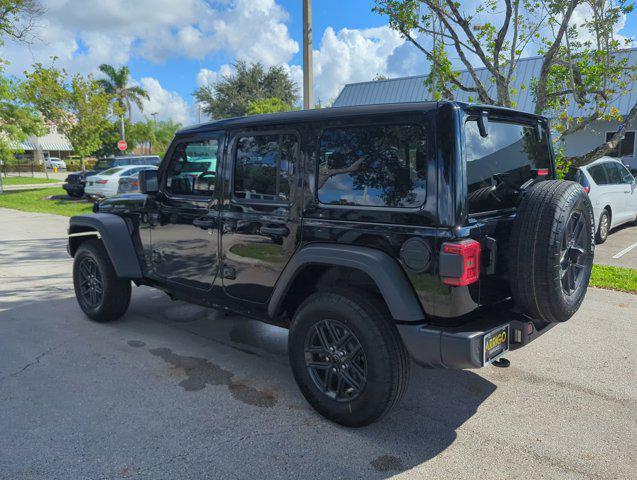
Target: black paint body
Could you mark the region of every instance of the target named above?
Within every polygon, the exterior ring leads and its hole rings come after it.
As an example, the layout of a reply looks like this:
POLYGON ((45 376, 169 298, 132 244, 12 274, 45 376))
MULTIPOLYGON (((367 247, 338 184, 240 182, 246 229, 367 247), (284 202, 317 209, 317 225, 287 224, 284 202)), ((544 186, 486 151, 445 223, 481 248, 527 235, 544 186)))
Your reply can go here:
POLYGON ((540 124, 548 131, 547 121, 543 118, 494 107, 478 107, 450 102, 339 108, 231 119, 193 127, 178 132, 158 171, 159 191, 155 193, 123 195, 102 201, 95 210, 124 217, 132 237, 143 275, 135 282, 163 289, 173 297, 204 305, 227 309, 275 324, 286 325, 295 307, 314 289, 341 281, 373 285, 368 275, 338 264, 328 265, 315 260, 298 274, 283 274, 293 257, 312 245, 357 246, 382 252, 398 265, 406 280, 405 294, 416 299, 417 315, 411 309, 398 323, 424 323, 441 326, 462 324, 469 313, 481 306, 492 305, 509 298, 505 253, 508 233, 516 211, 502 211, 480 216, 468 215, 466 173, 462 156, 463 124, 466 118, 486 110, 492 115, 522 122, 540 124), (320 135, 327 127, 405 124, 421 125, 429 136, 425 203, 419 208, 359 207, 321 204, 317 198, 318 152, 320 135), (238 136, 257 133, 283 133, 297 136, 299 148, 295 155, 289 203, 234 198, 232 192, 235 151, 238 136), (213 198, 168 194, 164 188, 166 170, 173 151, 180 142, 217 138, 219 143, 216 183, 213 198), (481 243, 484 259, 491 263, 488 276, 484 267, 480 281, 469 286, 453 287, 444 284, 438 272, 438 258, 443 242, 472 237, 481 243), (405 264, 406 253, 401 251, 408 240, 411 258, 417 258, 419 247, 429 260, 415 270, 405 264), (240 254, 264 246, 271 255, 257 258, 240 254))

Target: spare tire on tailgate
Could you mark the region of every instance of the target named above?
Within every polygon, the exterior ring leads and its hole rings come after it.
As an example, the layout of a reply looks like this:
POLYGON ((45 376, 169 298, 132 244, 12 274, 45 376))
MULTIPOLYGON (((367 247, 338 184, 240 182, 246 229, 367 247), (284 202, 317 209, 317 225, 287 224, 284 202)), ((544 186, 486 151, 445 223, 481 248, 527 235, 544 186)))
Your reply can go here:
POLYGON ((591 203, 585 191, 575 182, 546 180, 533 185, 524 192, 519 205, 510 238, 509 253, 509 277, 513 297, 518 306, 540 326, 548 323, 566 321, 577 311, 583 300, 588 286, 592 267, 594 247, 593 214, 591 203))

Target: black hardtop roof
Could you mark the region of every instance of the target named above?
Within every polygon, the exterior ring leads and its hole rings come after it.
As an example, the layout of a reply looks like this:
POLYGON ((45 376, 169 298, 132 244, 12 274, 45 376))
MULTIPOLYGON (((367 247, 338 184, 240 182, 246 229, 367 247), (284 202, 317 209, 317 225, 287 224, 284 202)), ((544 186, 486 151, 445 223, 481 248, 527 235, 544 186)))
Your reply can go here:
POLYGON ((326 108, 306 110, 301 110, 279 113, 267 114, 230 118, 186 127, 178 131, 177 134, 191 134, 219 129, 234 127, 239 127, 292 124, 321 121, 341 118, 385 114, 429 111, 437 108, 438 102, 404 102, 406 103, 385 104, 326 108))
POLYGON ((477 108, 518 114, 522 116, 539 119, 544 117, 508 108, 488 105, 470 104, 462 102, 411 102, 325 108, 321 109, 301 110, 279 113, 257 115, 231 118, 189 126, 178 131, 176 135, 188 135, 235 127, 255 127, 271 125, 280 125, 322 121, 342 118, 401 113, 412 113, 425 112, 437 109, 441 104, 450 103, 464 109, 473 109, 477 108))

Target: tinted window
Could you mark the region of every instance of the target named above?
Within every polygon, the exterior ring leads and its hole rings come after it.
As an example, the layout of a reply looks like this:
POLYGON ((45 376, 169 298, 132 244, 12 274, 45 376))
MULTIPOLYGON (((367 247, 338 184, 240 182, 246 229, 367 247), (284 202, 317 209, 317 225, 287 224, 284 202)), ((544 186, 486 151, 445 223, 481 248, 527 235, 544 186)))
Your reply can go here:
POLYGON ((100 171, 100 175, 106 176, 113 175, 125 169, 122 168, 112 168, 105 171, 101 172, 100 171))
POLYGON ((323 204, 383 207, 417 207, 424 203, 426 196, 426 173, 427 143, 422 127, 412 125, 394 126, 371 126, 330 129, 324 131, 320 141, 318 187, 318 198, 323 204))
POLYGON ((588 171, 591 176, 596 184, 601 185, 605 185, 609 183, 609 182, 606 170, 603 163, 588 167, 588 171))
POLYGON ((470 213, 498 210, 516 206, 519 189, 528 181, 537 177, 537 170, 550 168, 550 152, 548 142, 548 135, 545 131, 539 140, 533 127, 523 125, 490 121, 486 122, 487 137, 481 137, 476 121, 468 121, 465 126, 465 154, 468 188, 468 208, 470 213))
POLYGON ((609 183, 615 185, 622 183, 622 177, 621 173, 619 169, 619 165, 613 162, 603 163, 604 168, 606 171, 609 183))
POLYGON ((237 142, 234 177, 234 197, 242 199, 268 201, 288 201, 290 197, 290 179, 293 173, 293 161, 296 149, 296 137, 292 135, 280 135, 263 135, 240 137, 237 142))
MULTIPOLYGON (((608 155, 613 157, 632 156, 634 155, 635 143, 635 131, 626 132, 626 133, 623 139, 619 143, 616 149, 610 152, 608 155)), ((616 132, 606 132, 606 141, 609 141, 616 132)))
POLYGON ((214 190, 216 180, 218 141, 214 139, 203 141, 178 144, 173 153, 167 173, 166 184, 166 191, 173 194, 190 195, 201 195, 210 196, 214 190))

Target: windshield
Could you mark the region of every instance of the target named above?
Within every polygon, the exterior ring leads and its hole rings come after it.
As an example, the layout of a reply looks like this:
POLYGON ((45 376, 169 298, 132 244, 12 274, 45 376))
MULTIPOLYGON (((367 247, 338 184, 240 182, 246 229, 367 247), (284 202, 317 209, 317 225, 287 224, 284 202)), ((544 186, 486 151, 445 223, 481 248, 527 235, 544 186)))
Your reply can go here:
POLYGON ((108 176, 113 175, 125 169, 121 168, 112 168, 110 169, 100 173, 101 176, 108 176))
POLYGON ((485 121, 486 137, 481 136, 477 120, 473 120, 465 122, 464 158, 466 162, 466 169, 469 213, 475 213, 499 210, 515 207, 520 188, 531 180, 537 178, 539 174, 546 175, 551 167, 551 158, 548 132, 542 130, 540 136, 535 126, 495 121, 485 121))

